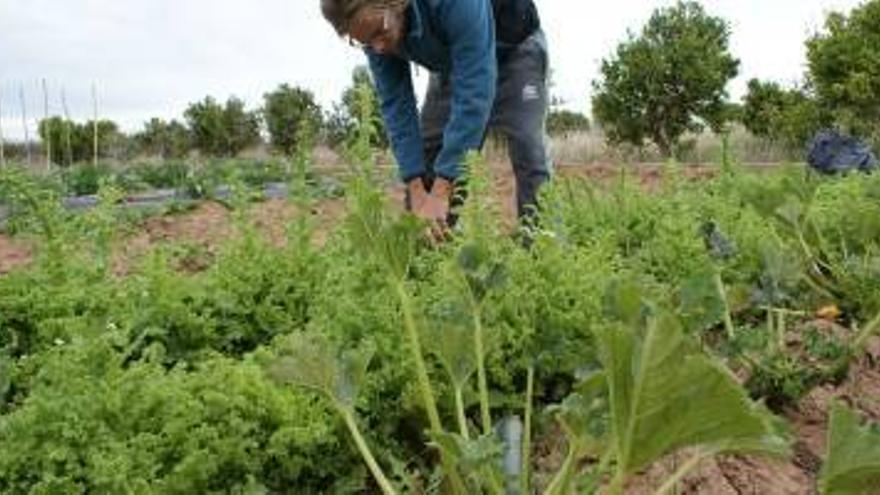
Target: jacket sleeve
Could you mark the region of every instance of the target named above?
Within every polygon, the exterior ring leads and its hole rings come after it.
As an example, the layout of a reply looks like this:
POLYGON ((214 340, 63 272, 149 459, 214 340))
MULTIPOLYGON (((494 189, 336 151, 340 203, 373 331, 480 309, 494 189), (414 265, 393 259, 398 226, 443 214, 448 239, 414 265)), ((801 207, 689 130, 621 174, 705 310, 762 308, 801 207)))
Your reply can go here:
POLYGON ((423 154, 423 146, 417 109, 409 63, 397 57, 380 55, 367 50, 367 55, 379 97, 382 115, 399 169, 400 178, 405 181, 424 174, 425 170, 423 154))
POLYGON ((443 147, 437 158, 435 169, 439 176, 449 179, 457 178, 461 172, 460 165, 466 153, 480 148, 494 102, 497 74, 497 67, 494 22, 490 0, 447 0, 442 2, 439 11, 443 33, 450 47, 452 67, 451 75, 452 99, 450 120, 444 130, 443 147))

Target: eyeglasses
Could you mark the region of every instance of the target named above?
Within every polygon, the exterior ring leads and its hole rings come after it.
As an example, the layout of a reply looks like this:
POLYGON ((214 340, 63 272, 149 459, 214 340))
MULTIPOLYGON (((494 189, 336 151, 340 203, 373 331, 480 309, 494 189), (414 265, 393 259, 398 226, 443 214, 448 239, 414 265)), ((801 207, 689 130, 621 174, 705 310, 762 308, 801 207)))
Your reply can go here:
POLYGON ((389 34, 390 24, 390 9, 384 9, 382 15, 382 27, 369 36, 367 42, 361 42, 354 38, 349 33, 346 37, 349 45, 354 48, 363 50, 366 49, 371 49, 376 43, 376 42, 389 34))

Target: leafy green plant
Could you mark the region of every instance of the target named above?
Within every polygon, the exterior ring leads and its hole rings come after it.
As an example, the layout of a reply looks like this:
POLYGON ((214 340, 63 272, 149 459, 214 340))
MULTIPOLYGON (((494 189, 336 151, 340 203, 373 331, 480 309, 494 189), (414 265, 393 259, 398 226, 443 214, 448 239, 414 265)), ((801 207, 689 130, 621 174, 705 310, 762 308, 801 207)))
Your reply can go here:
MULTIPOLYGON (((637 287, 627 282, 611 286, 607 299, 608 312, 621 323, 596 330, 607 388, 610 412, 608 434, 598 439, 608 443, 599 463, 600 471, 609 466, 612 457, 615 463, 608 489, 610 493, 622 493, 627 477, 669 453, 685 447, 695 447, 695 453, 659 490, 664 493, 704 459, 725 452, 746 452, 782 455, 787 452, 786 441, 779 433, 771 415, 749 399, 731 374, 718 363, 699 351, 694 341, 688 339, 675 316, 645 305, 637 287)), ((574 460, 566 463, 553 486, 557 493, 565 493, 571 483, 574 460)), ((576 444, 570 446, 570 454, 579 450, 576 444)), ((595 445, 596 441, 588 438, 584 444, 595 445)))
POLYGON ((857 413, 836 402, 831 409, 828 437, 828 450, 819 483, 822 494, 829 495, 865 494, 874 492, 880 480, 880 429, 875 425, 861 426, 857 413))
POLYGON ((876 141, 880 136, 880 75, 873 71, 870 61, 880 58, 880 40, 876 34, 880 25, 880 2, 871 0, 861 4, 848 13, 832 12, 827 17, 824 30, 817 33, 806 42, 810 81, 815 88, 822 105, 834 113, 837 122, 859 134, 873 137, 876 141))
POLYGON ((289 155, 294 153, 297 149, 301 140, 303 131, 310 132, 309 127, 318 128, 322 123, 322 117, 319 105, 314 101, 314 97, 310 91, 283 84, 275 90, 264 95, 264 104, 263 113, 270 136, 272 146, 277 151, 289 155))
POLYGON ((744 111, 741 119, 745 127, 754 135, 781 142, 786 146, 799 152, 805 149, 807 142, 825 125, 829 123, 829 115, 821 108, 814 95, 809 94, 805 89, 798 88, 786 89, 775 83, 753 79, 748 82, 748 92, 744 99, 744 111))
POLYGON ((586 115, 568 110, 562 109, 554 109, 549 112, 547 118, 547 131, 549 136, 561 136, 565 137, 577 132, 585 132, 590 130, 590 122, 586 115))
POLYGON ((152 118, 144 124, 143 130, 134 135, 134 140, 138 144, 140 152, 153 156, 157 156, 165 160, 173 160, 185 158, 192 146, 190 131, 184 124, 176 120, 166 121, 160 118, 152 118))
POLYGON ((737 75, 739 63, 728 51, 729 27, 724 20, 707 14, 702 6, 695 2, 678 2, 673 6, 656 10, 639 35, 630 34, 627 41, 619 45, 614 55, 602 63, 602 78, 594 83, 593 107, 595 116, 612 142, 626 142, 641 147, 647 138, 654 142, 665 157, 672 156, 684 132, 700 132, 705 121, 716 129, 720 128, 727 116, 724 103, 727 82, 737 75))
POLYGON ((669 481, 674 482, 703 459, 725 452, 761 452, 779 455, 786 452, 786 441, 779 435, 769 414, 751 402, 729 371, 695 349, 694 344, 686 338, 676 317, 661 312, 643 317, 645 307, 634 304, 638 299, 632 289, 624 289, 630 294, 616 312, 628 325, 607 328, 599 332, 600 354, 608 379, 611 415, 611 435, 616 465, 610 487, 611 493, 622 493, 626 477, 672 451, 687 446, 697 447, 697 451, 669 481))
POLYGON ((246 110, 243 101, 233 97, 227 100, 224 106, 211 97, 206 97, 203 101, 197 102, 190 105, 185 112, 185 117, 192 136, 194 148, 206 155, 213 156, 232 157, 245 149, 258 143, 260 139, 259 132, 260 121, 259 116, 256 112, 246 110))
POLYGON ((338 447, 342 436, 334 426, 332 413, 304 394, 296 394, 267 380, 259 365, 215 356, 189 369, 166 370, 161 364, 144 362, 123 366, 117 347, 124 336, 112 328, 77 337, 33 358, 38 369, 27 400, 0 419, 0 443, 17 446, 0 451, 0 491, 7 493, 76 493, 92 490, 111 492, 217 493, 226 491, 256 493, 287 490, 292 486, 307 492, 326 490, 352 494, 360 476, 356 455, 338 447))
MULTIPOLYGON (((351 142, 349 154, 359 168, 349 188, 351 213, 348 223, 348 229, 353 241, 364 248, 372 259, 379 267, 385 281, 397 296, 403 318, 403 330, 406 337, 410 356, 415 365, 416 377, 432 436, 436 439, 443 435, 444 431, 424 356, 422 341, 422 331, 419 325, 413 298, 406 284, 406 278, 410 270, 419 237, 422 231, 421 225, 413 216, 408 215, 397 221, 390 218, 384 206, 382 195, 372 184, 373 161, 370 137, 373 130, 370 126, 362 126, 359 135, 351 142)), ((440 452, 451 483, 460 491, 464 490, 463 485, 448 453, 440 452)), ((362 85, 360 89, 359 107, 361 114, 368 115, 371 110, 368 86, 362 85)))
POLYGON ((324 342, 308 340, 300 336, 293 336, 284 349, 284 354, 270 366, 268 373, 277 380, 305 387, 322 394, 330 400, 336 410, 342 417, 363 458, 374 478, 384 494, 391 495, 396 493, 369 448, 357 424, 355 413, 355 405, 359 388, 364 379, 372 352, 368 349, 360 351, 350 351, 335 357, 324 342))

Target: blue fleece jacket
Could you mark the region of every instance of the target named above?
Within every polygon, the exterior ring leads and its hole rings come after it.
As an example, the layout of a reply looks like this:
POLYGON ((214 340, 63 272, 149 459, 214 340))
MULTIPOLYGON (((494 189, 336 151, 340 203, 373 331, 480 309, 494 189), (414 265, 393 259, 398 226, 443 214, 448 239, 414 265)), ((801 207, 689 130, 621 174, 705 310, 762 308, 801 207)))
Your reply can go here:
POLYGON ((366 51, 377 88, 383 116, 395 156, 398 162, 400 178, 405 181, 424 174, 426 170, 420 126, 409 62, 415 62, 432 72, 451 75, 452 99, 450 120, 444 130, 443 146, 434 165, 435 174, 452 180, 459 176, 461 163, 465 154, 480 147, 494 101, 497 73, 495 31, 491 0, 412 0, 406 11, 407 29, 396 56, 380 55, 367 49, 366 51))

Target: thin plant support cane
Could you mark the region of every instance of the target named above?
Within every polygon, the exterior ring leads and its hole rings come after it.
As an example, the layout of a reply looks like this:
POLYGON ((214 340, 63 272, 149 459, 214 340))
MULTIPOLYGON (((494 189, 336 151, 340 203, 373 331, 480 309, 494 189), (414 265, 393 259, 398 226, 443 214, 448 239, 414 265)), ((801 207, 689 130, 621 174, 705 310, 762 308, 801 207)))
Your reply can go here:
POLYGON ((65 153, 63 161, 67 164, 72 164, 73 160, 71 132, 72 121, 70 115, 69 108, 67 102, 65 90, 62 87, 61 94, 61 101, 65 119, 64 125, 65 153))
POLYGON ((92 89, 93 111, 93 165, 97 168, 98 158, 98 108, 97 91, 96 86, 93 82, 92 89))
POLYGON ((19 95, 21 107, 22 123, 25 142, 26 159, 28 164, 30 165, 32 161, 30 142, 29 130, 27 122, 27 108, 23 83, 19 88, 19 95))
MULTIPOLYGON (((44 140, 46 164, 46 170, 47 172, 51 171, 52 165, 52 144, 51 133, 48 132, 48 127, 44 140)), ((43 97, 44 120, 47 126, 49 125, 49 113, 48 92, 46 80, 44 77, 41 82, 43 97)))
POLYGON ((4 139, 2 123, 3 117, 2 94, 0 94, 0 168, 5 167, 5 158, 4 139))

